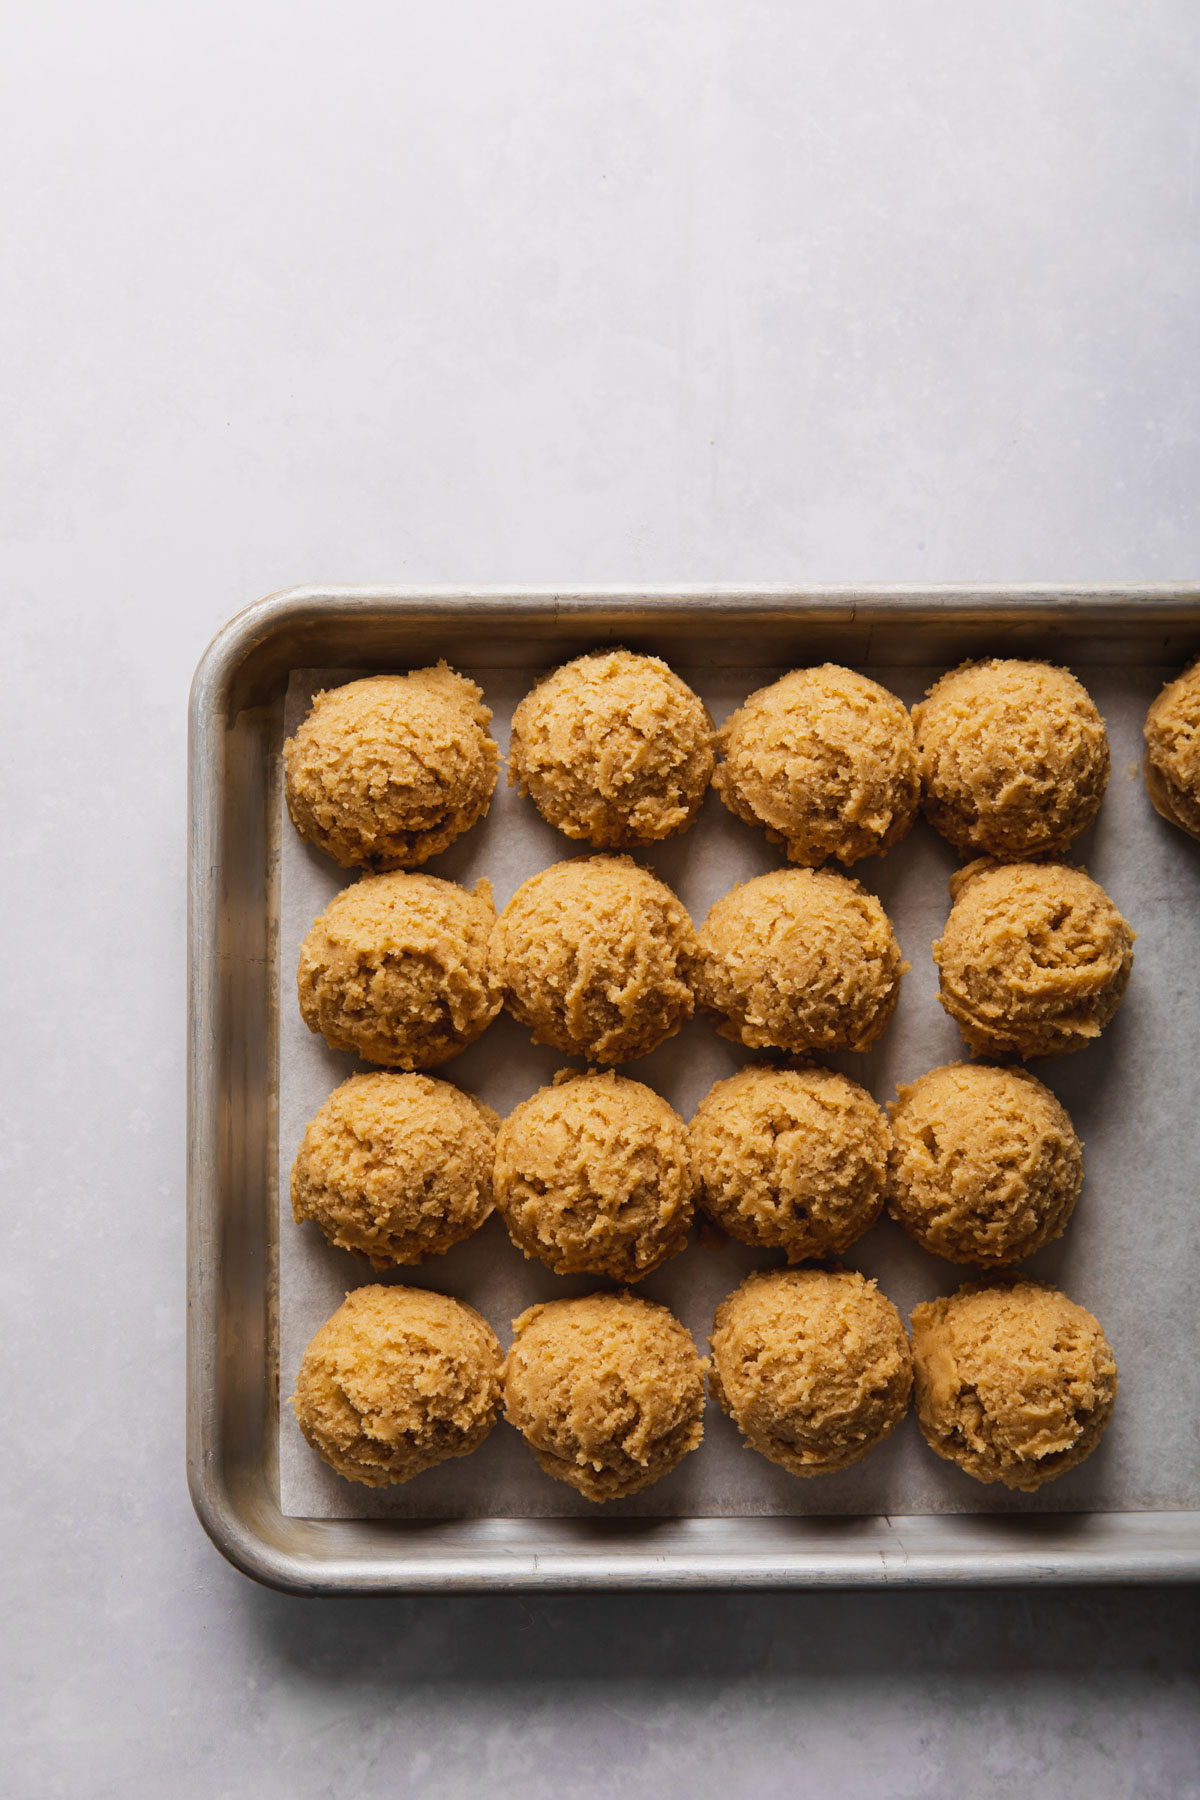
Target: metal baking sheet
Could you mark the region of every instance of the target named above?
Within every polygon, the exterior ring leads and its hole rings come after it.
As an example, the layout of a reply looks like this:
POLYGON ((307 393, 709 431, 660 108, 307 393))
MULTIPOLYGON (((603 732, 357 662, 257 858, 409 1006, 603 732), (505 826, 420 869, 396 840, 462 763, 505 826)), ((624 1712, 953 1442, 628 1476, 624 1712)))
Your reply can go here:
MULTIPOLYGON (((292 594, 250 610, 210 652, 196 679, 193 828, 208 820, 225 853, 192 872, 213 933, 203 949, 193 911, 193 994, 198 1019, 215 977, 217 1041, 242 1064, 242 1087, 195 1082, 193 1127, 193 1488, 202 1517, 235 1562, 281 1585, 317 1588, 554 1584, 1168 1578, 1199 1566, 1197 1430, 1200 1378, 1191 1349, 1191 1187, 1200 1071, 1189 1051, 1187 971, 1200 965, 1197 847, 1151 814, 1138 775, 1140 721, 1151 696, 1200 637, 1200 604, 1192 589, 1117 593, 617 596, 292 594), (1099 1313, 1119 1355, 1123 1394, 1112 1429, 1090 1461, 1034 1498, 982 1489, 926 1451, 913 1421, 855 1471, 803 1484, 741 1450, 731 1424, 711 1408, 704 1447, 655 1490, 599 1512, 536 1470, 516 1435, 502 1425, 476 1456, 381 1495, 340 1483, 303 1444, 284 1405, 304 1343, 348 1287, 376 1277, 286 1215, 286 1172, 307 1116, 356 1063, 328 1051, 297 1021, 291 985, 299 937, 345 876, 282 828, 277 754, 320 669, 341 680, 366 667, 405 667, 444 653, 484 685, 503 747, 508 715, 536 669, 602 641, 660 650, 699 688, 718 717, 780 668, 827 655, 868 668, 909 700, 957 656, 1020 648, 1073 663, 1109 720, 1115 770, 1100 820, 1078 851, 1139 929, 1138 963, 1127 1001, 1101 1045, 1038 1069, 1065 1101, 1085 1142, 1085 1193, 1068 1234, 1030 1265, 1099 1313), (254 1173, 237 1200, 201 1162, 205 1102, 224 1121, 223 1153, 254 1173), (255 1250, 259 1296, 243 1266, 221 1296, 205 1289, 222 1254, 222 1228, 255 1250), (241 707, 201 716, 218 657, 227 696, 242 681, 241 707), (236 1420, 222 1404, 222 1382, 250 1401, 257 1367, 260 1393, 236 1420), (238 940, 228 965, 211 959, 222 931, 238 940)), ((887 858, 855 867, 888 907, 912 967, 895 1021, 870 1056, 834 1059, 885 1102, 900 1081, 963 1052, 957 1033, 938 1008, 929 945, 944 921, 953 853, 922 825, 887 858)), ((508 1320, 535 1297, 589 1288, 522 1261, 494 1219, 474 1241, 398 1277, 471 1298, 508 1342, 508 1320)), ((698 918, 734 880, 778 864, 778 855, 710 797, 693 832, 647 855, 698 918)), ((498 791, 491 816, 430 868, 463 880, 486 872, 501 904, 522 878, 573 849, 513 793, 498 791)), ((446 1072, 505 1111, 563 1063, 504 1018, 446 1072)), ((692 1247, 642 1286, 705 1338, 715 1303, 767 1255, 692 1247)), ((745 1058, 700 1022, 626 1072, 657 1086, 687 1117, 709 1084, 745 1058)), ((849 1254, 902 1308, 965 1277, 921 1252, 885 1221, 849 1254)))

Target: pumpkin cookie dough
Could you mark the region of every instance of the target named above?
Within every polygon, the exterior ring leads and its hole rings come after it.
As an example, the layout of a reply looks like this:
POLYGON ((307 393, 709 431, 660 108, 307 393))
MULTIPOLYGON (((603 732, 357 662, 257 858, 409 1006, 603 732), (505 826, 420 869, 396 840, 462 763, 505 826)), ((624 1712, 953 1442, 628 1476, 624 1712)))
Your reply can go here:
POLYGON ((396 1265, 414 1265, 443 1252, 473 1233, 492 1211, 492 1173, 497 1115, 452 1084, 422 1075, 378 1072, 353 1076, 338 1087, 310 1121, 291 1172, 292 1210, 296 1222, 315 1221, 333 1246, 366 1256, 378 1271, 396 1265))
POLYGON ((1006 1284, 963 1286, 955 1295, 915 1306, 912 1316, 916 1408, 921 1431, 933 1451, 980 1481, 1031 1492, 1080 1463, 1094 1449, 1111 1418, 1117 1390, 1117 1364, 1099 1323, 1092 1314, 1048 1284, 1024 1280, 1006 1284))
POLYGON ((502 994, 489 969, 489 948, 495 917, 489 883, 480 881, 472 893, 451 882, 421 874, 393 873, 365 877, 336 896, 314 923, 302 945, 297 975, 300 1010, 306 1024, 334 1049, 354 1052, 368 1062, 409 1070, 439 1066, 479 1037, 501 1008, 502 994))
POLYGON ((1150 799, 1159 814, 1194 838, 1200 839, 1200 659, 1195 660, 1177 679, 1166 684, 1149 709, 1144 728, 1145 745, 1144 780, 1150 799))
POLYGON ((887 1025, 898 999, 901 976, 906 971, 892 927, 877 899, 854 880, 827 870, 774 871, 739 885, 714 904, 698 934, 699 955, 694 986, 698 1001, 720 1017, 720 1034, 753 1049, 771 1047, 795 1053, 869 1048, 887 1025))
POLYGON ((635 1494, 659 1481, 702 1441, 704 1403, 704 1366, 687 1331, 666 1308, 627 1293, 601 1293, 534 1306, 514 1321, 515 1339, 503 1368, 505 1418, 521 1432, 541 1469, 596 1503, 635 1494))
POLYGON ((1104 723, 1086 690, 1068 670, 1044 662, 996 659, 966 663, 941 678, 912 712, 925 814, 937 831, 963 851, 1019 858, 1063 850, 1095 819, 1109 777, 1110 755, 1104 723))
POLYGON ((566 1070, 517 1108, 500 1127, 496 1141, 494 1176, 495 1201, 517 1248, 561 1274, 587 1272, 626 1282, 638 1281, 685 1247, 692 1216, 692 1185, 686 1126, 664 1099, 643 1084, 611 1073, 574 1074, 566 1070))
POLYGON ((904 1230, 927 1250, 956 1263, 997 1268, 1025 1259, 1061 1234, 1072 1213, 1083 1180, 1082 1149, 1067 1113, 1052 1092, 1026 1071, 980 1064, 938 1067, 899 1091, 899 1098, 889 1108, 893 1138, 888 1187, 888 1209, 904 1230))
POLYGON ((619 649, 585 654, 550 673, 521 701, 513 716, 509 760, 509 782, 531 797, 544 818, 570 838, 586 840, 600 850, 627 849, 682 833, 691 824, 707 789, 714 761, 714 726, 706 708, 695 693, 659 659, 619 649))
POLYGON ((363 866, 374 871, 414 868, 443 850, 487 812, 500 765, 497 747, 487 729, 491 715, 477 686, 442 663, 407 674, 369 677, 318 693, 304 722, 284 746, 285 791, 289 813, 301 837, 316 844, 343 867, 363 866))
POLYGON ((894 1431, 908 1407, 912 1376, 909 1343, 897 1309, 864 1276, 849 1270, 791 1269, 752 1274, 717 1310, 711 1345, 713 1354, 710 1382, 714 1397, 744 1435, 748 1446, 799 1477, 832 1473, 858 1462, 894 1431))
POLYGON ((678 1030, 694 1009, 689 977, 696 943, 688 915, 671 890, 627 857, 593 856, 554 864, 521 885, 501 915, 492 942, 492 972, 511 1013, 533 1033, 534 1041, 605 1065, 646 1055, 678 1030))
POLYGON ((941 938, 932 947, 940 975, 940 999, 974 1052, 989 1056, 1050 1057, 1077 1050, 1094 1039, 1115 1014, 1129 981, 1135 934, 1102 888, 1079 869, 1060 863, 996 863, 983 859, 962 869, 951 881, 952 908, 941 938))
POLYGON ((722 727, 718 741, 722 757, 712 782, 728 809, 745 822, 765 826, 769 841, 784 844, 790 861, 816 867, 832 856, 845 865, 885 852, 908 833, 918 808, 919 784, 912 726, 903 703, 877 683, 846 668, 828 664, 796 670, 752 694, 722 727))
POLYGON ((374 1285, 355 1289, 315 1335, 305 1351, 291 1404, 306 1440, 338 1474, 376 1489, 407 1481, 448 1458, 465 1456, 475 1450, 492 1430, 500 1409, 501 1346, 485 1320, 463 1301, 411 1287, 374 1285))
POLYGON ((715 1084, 697 1110, 689 1131, 698 1205, 729 1236, 756 1247, 784 1250, 790 1264, 843 1252, 875 1222, 882 1208, 890 1137, 885 1115, 863 1088, 837 1072, 818 1068, 798 1070, 752 1067, 715 1084))

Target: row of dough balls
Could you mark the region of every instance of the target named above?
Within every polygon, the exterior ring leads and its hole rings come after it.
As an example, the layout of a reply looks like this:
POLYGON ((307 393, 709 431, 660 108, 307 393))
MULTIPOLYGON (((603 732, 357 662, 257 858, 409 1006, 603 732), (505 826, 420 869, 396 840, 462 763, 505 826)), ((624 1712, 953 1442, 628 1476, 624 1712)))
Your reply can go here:
POLYGON ((1081 1146, 1065 1108, 1028 1072, 976 1063, 934 1069, 906 1088, 885 1114, 863 1087, 832 1069, 751 1067, 713 1085, 688 1126, 655 1090, 616 1073, 562 1073, 500 1121, 493 1111, 450 1083, 417 1074, 376 1073, 352 1076, 331 1095, 308 1125, 290 1175, 293 1216, 317 1224, 333 1246, 368 1258, 376 1270, 417 1265, 471 1236, 496 1208, 517 1248, 560 1274, 589 1274, 636 1283, 684 1249, 697 1207, 728 1236, 758 1249, 782 1251, 790 1263, 841 1255, 877 1221, 884 1207, 925 1250, 956 1263, 992 1270, 1010 1267, 1062 1235, 1084 1178, 1081 1146))
POLYGON ((980 1481, 1031 1492, 1080 1463, 1094 1448, 1110 1420, 1117 1391, 1117 1363, 1095 1316, 1049 1285, 1028 1281, 967 1287, 913 1309, 911 1346, 898 1311, 870 1280, 851 1270, 799 1269, 751 1274, 715 1312, 711 1367, 669 1309, 623 1291, 537 1304, 517 1318, 507 1359, 483 1316, 459 1300, 421 1289, 377 1285, 355 1289, 309 1342, 291 1401, 306 1440, 343 1477, 377 1488, 407 1481, 435 1464, 472 1453, 491 1432, 502 1406, 544 1472, 596 1502, 632 1495, 659 1481, 702 1442, 706 1368, 713 1396, 742 1433, 746 1446, 797 1476, 828 1474, 852 1466, 891 1435, 906 1413, 914 1383, 918 1422, 929 1447, 980 1481))
MULTIPOLYGON (((1109 775, 1110 753, 1103 721, 1086 690, 1068 670, 1045 663, 1006 659, 970 662, 942 677, 912 712, 877 682, 836 664, 797 669, 750 696, 718 732, 700 698, 659 659, 613 649, 584 655, 550 673, 517 707, 512 724, 508 777, 564 835, 605 851, 635 848, 675 835, 690 826, 710 782, 730 811, 784 847, 789 860, 814 868, 834 856, 846 866, 889 849, 908 833, 920 804, 935 829, 964 852, 1017 859, 1062 851, 1095 819, 1109 775)), ((442 663, 406 674, 369 677, 320 693, 284 753, 286 798, 296 829, 345 867, 412 870, 440 852, 486 813, 498 775, 499 757, 480 688, 442 663)), ((1162 691, 1146 719, 1146 784, 1157 810, 1194 836, 1200 835, 1200 663, 1162 691)))
MULTIPOLYGON (((585 856, 544 869, 520 886, 497 921, 488 883, 471 892, 434 876, 399 872, 364 877, 331 900, 303 941, 297 975, 301 1016, 334 1049, 354 1052, 368 1062, 411 1070, 437 1067, 478 1038, 505 1004, 538 1042, 595 1063, 616 1064, 647 1054, 677 1032, 698 1003, 716 1017, 721 1034, 748 1048, 802 1054, 868 1050, 892 1017, 905 969, 894 930, 877 898, 852 878, 826 870, 779 870, 748 880, 717 901, 698 932, 672 890, 626 856, 585 856)), ((932 948, 940 973, 940 998, 974 1052, 995 1057, 1047 1057, 1078 1049, 1095 1038, 1116 1012, 1132 970, 1134 933, 1103 889, 1080 869, 1058 862, 998 862, 983 858, 959 871, 951 883, 952 908, 942 937, 932 948)))

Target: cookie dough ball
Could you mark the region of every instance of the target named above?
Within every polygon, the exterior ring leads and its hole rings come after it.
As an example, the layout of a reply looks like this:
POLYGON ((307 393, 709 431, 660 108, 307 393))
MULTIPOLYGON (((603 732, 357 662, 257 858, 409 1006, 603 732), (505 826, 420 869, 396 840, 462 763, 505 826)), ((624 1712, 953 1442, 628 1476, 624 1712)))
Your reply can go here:
POLYGON ((1024 1280, 1008 1284, 963 1286, 955 1295, 915 1306, 912 1316, 916 1409, 921 1430, 932 1450, 979 1481, 1031 1492, 1077 1465, 1094 1449, 1110 1420, 1117 1391, 1117 1368, 1111 1349, 1095 1316, 1048 1284, 1024 1280))
POLYGON ((1108 780, 1111 759, 1104 723, 1086 690, 1068 670, 1042 662, 994 659, 967 663, 942 677, 913 712, 925 815, 938 832, 963 851, 1018 858, 1064 850, 1095 818, 1108 780))
POLYGON ((333 1246, 366 1256, 378 1271, 394 1265, 414 1265, 445 1251, 474 1232, 492 1211, 492 1171, 497 1115, 449 1083, 422 1075, 379 1072, 352 1076, 333 1093, 309 1123, 291 1173, 292 1210, 296 1222, 315 1221, 333 1246))
POLYGON ((300 1011, 311 1032, 320 1033, 332 1049, 354 1052, 368 1062, 410 1070, 438 1066, 476 1040, 499 1011, 503 995, 489 968, 489 950, 495 915, 490 886, 482 880, 471 893, 451 882, 426 875, 397 873, 366 877, 337 895, 314 923, 302 945, 297 976, 300 1011))
POLYGON ((1144 726, 1145 745, 1144 778, 1149 796, 1158 814, 1200 840, 1200 658, 1176 679, 1165 686, 1150 708, 1144 726))
POLYGON ((692 1216, 692 1184, 686 1126, 664 1099, 643 1084, 608 1072, 579 1075, 565 1072, 518 1107, 498 1129, 494 1177, 496 1204, 517 1247, 561 1274, 585 1272, 624 1282, 638 1281, 684 1248, 692 1216))
POLYGON ((531 797, 543 817, 570 838, 585 840, 601 850, 623 849, 664 839, 687 830, 703 800, 714 762, 714 727, 706 708, 694 692, 659 659, 620 649, 591 653, 566 664, 541 681, 520 704, 513 715, 509 762, 509 782, 531 797))
POLYGON ((486 728, 492 716, 477 686, 442 663, 407 674, 370 677, 318 693, 303 724, 284 746, 285 790, 289 813, 301 837, 316 844, 343 867, 363 866, 374 871, 415 868, 443 850, 486 813, 498 774, 498 749, 486 728))
POLYGON ((1083 1180, 1082 1149, 1067 1113, 1051 1091, 1026 1071, 979 1064, 954 1064, 933 1070, 899 1092, 899 1099, 889 1107, 893 1137, 888 1190, 888 1209, 904 1230, 928 1251, 956 1263, 997 1268, 1023 1260, 1060 1235, 1072 1213, 1083 1180))
POLYGON ((908 1339, 896 1308, 864 1276, 849 1270, 793 1269, 754 1273, 718 1308, 711 1343, 713 1361, 710 1383, 714 1397, 744 1435, 748 1446, 797 1476, 830 1474, 858 1462, 892 1433, 907 1409, 913 1376, 908 1339))
POLYGON ((671 890, 628 857, 595 856, 555 864, 523 883, 500 916, 493 939, 492 969, 511 1013, 533 1033, 534 1041, 599 1063, 614 1064, 647 1054, 676 1032, 694 1010, 689 976, 696 943, 688 915, 671 890))
POLYGON ((503 1369, 505 1418, 520 1431, 542 1470, 596 1503, 635 1494, 661 1480, 703 1439, 704 1366, 687 1331, 666 1308, 627 1293, 601 1293, 534 1306, 513 1322, 516 1336, 503 1369))
POLYGON ((447 1459, 474 1452, 492 1430, 500 1405, 501 1352, 497 1339, 485 1320, 464 1302, 414 1287, 373 1285, 355 1289, 307 1345, 291 1402, 305 1439, 344 1478, 378 1488, 406 1481, 447 1459))
POLYGON ((1061 863, 980 863, 970 864, 951 881, 952 908, 941 938, 933 944, 933 957, 940 970, 940 1004, 954 1018, 972 1051, 990 1056, 1049 1057, 1077 1050, 1096 1038, 1118 1009, 1130 977, 1135 934, 1104 891, 1081 870, 1061 863))
POLYGON ((698 934, 699 955, 695 985, 696 999, 720 1017, 720 1034, 753 1049, 771 1047, 795 1053, 869 1048, 886 1026, 896 1005, 904 964, 890 923, 877 899, 856 881, 828 870, 773 871, 737 886, 714 905, 698 934))
POLYGON ((841 1074, 825 1069, 790 1070, 754 1066, 716 1084, 700 1104, 689 1131, 698 1205, 729 1236, 756 1247, 784 1250, 790 1264, 843 1252, 875 1222, 882 1208, 890 1138, 885 1116, 863 1088, 841 1074))
POLYGON ((725 722, 718 739, 722 758, 712 782, 728 809, 748 824, 765 825, 769 841, 784 844, 790 861, 816 867, 832 856, 845 865, 885 852, 909 831, 917 810, 919 783, 912 726, 903 703, 879 684, 848 669, 828 664, 795 670, 756 692, 725 722))

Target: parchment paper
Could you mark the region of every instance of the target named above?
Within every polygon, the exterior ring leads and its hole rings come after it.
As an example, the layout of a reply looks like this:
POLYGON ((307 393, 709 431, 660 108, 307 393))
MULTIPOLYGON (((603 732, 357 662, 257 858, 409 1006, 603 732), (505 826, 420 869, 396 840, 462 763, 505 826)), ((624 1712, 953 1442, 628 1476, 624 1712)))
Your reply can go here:
MULTIPOLYGON (((1200 1504, 1200 1360, 1196 1347, 1197 1130, 1200 1119, 1200 847, 1153 814, 1139 776, 1145 708, 1173 669, 1077 667, 1109 724, 1114 772, 1097 823, 1073 850, 1139 931, 1132 982, 1117 1018, 1094 1047, 1032 1068, 1065 1104, 1085 1145, 1084 1191, 1064 1237, 1025 1265, 1098 1314, 1117 1355, 1121 1385, 1115 1418, 1099 1448, 1085 1463, 1032 1497, 981 1486, 927 1450, 911 1413, 894 1436, 858 1466, 839 1475, 800 1481, 743 1448, 733 1424, 710 1402, 703 1446, 654 1489, 604 1509, 627 1517, 1184 1509, 1200 1504)), ((560 1277, 519 1255, 497 1217, 443 1258, 383 1277, 291 1217, 288 1173, 308 1119, 335 1086, 363 1065, 308 1033, 294 1000, 298 948, 314 917, 352 877, 298 838, 284 811, 281 839, 279 1150, 280 1485, 283 1513, 303 1517, 597 1516, 597 1508, 538 1471, 517 1433, 502 1420, 480 1450, 383 1493, 342 1481, 304 1442, 287 1402, 306 1343, 351 1288, 385 1278, 461 1296, 486 1316, 507 1348, 512 1318, 535 1301, 611 1285, 588 1277, 560 1277)), ((940 1009, 930 947, 946 919, 956 854, 921 821, 888 857, 860 862, 851 872, 880 896, 911 965, 892 1024, 871 1053, 829 1058, 886 1104, 900 1082, 967 1054, 955 1026, 940 1009)), ((524 878, 586 848, 562 837, 504 782, 503 772, 488 817, 425 869, 469 885, 486 874, 501 908, 524 878)), ((782 854, 709 795, 692 830, 642 857, 679 895, 696 922, 733 883, 782 864, 782 854)), ((673 1308, 705 1352, 715 1306, 753 1268, 778 1265, 781 1257, 736 1246, 703 1248, 695 1234, 687 1249, 640 1285, 640 1292, 673 1308)), ((572 1060, 532 1043, 505 1012, 478 1043, 439 1071, 505 1114, 572 1060)), ((710 1085, 750 1059, 697 1019, 664 1047, 621 1071, 653 1086, 687 1119, 710 1085)), ((917 1301, 953 1291, 971 1274, 925 1254, 886 1217, 842 1259, 877 1280, 905 1317, 917 1301)), ((719 721, 780 669, 724 671, 679 665, 719 721)), ((502 753, 513 708, 537 672, 469 668, 484 690, 502 753)), ((352 678, 345 672, 295 671, 288 690, 285 730, 293 732, 318 688, 352 678)), ((941 670, 872 668, 871 674, 912 704, 941 670)))

